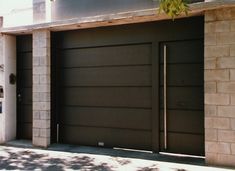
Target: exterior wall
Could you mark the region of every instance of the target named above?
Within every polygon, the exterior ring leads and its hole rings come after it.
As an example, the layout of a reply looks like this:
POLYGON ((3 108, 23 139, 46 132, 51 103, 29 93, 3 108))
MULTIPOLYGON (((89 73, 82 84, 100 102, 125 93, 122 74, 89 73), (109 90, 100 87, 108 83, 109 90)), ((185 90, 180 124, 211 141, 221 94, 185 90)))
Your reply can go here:
POLYGON ((12 72, 15 76, 16 74, 16 38, 15 36, 5 35, 5 41, 4 39, 5 44, 4 49, 5 49, 4 58, 3 63, 4 61, 4 94, 5 92, 3 108, 3 112, 5 115, 5 131, 6 129, 5 140, 7 141, 12 140, 16 138, 16 81, 13 85, 9 83, 9 77, 12 72))
MULTIPOLYGON (((3 143, 4 143, 5 139, 5 128, 4 124, 5 116, 2 114, 0 114, 0 144, 3 143)), ((3 40, 3 35, 0 35, 0 64, 3 64, 3 44, 4 38, 3 40)), ((4 83, 3 76, 4 78, 3 72, 0 72, 0 84, 3 85, 4 83)), ((0 99, 2 102, 3 100, 3 98, 0 99)))
POLYGON ((0 100, 3 104, 2 105, 2 113, 0 113, 0 143, 4 143, 11 140, 15 139, 16 135, 16 83, 14 84, 10 84, 9 81, 9 75, 12 74, 16 75, 16 40, 15 36, 5 35, 0 35, 0 65, 4 65, 4 70, 0 70, 0 85, 3 86, 4 92, 4 97, 0 99, 0 100))
MULTIPOLYGON (((120 13, 133 11, 140 10, 156 8, 159 4, 159 0, 106 0, 65 0, 57 0, 52 2, 51 7, 52 5, 52 19, 53 21, 69 19, 75 18, 86 17, 96 16, 103 15, 120 13)), ((197 2, 201 2, 205 0, 191 0, 192 3, 197 2)))
POLYGON ((33 32, 33 144, 36 146, 47 147, 50 143, 50 128, 51 102, 51 77, 50 73, 51 68, 50 49, 50 31, 46 30, 39 30, 33 32))
POLYGON ((51 20, 51 1, 49 0, 33 0, 33 23, 39 23, 50 22, 51 20))
POLYGON ((105 0, 98 0, 100 1, 94 0, 65 0, 67 1, 61 0, 57 0, 53 2, 52 3, 52 18, 54 21, 59 20, 70 19, 78 17, 87 17, 100 15, 104 15, 116 13, 132 11, 144 9, 148 9, 156 7, 158 4, 158 0, 113 0, 109 1, 105 0))
MULTIPOLYGON (((208 11, 205 12, 205 139, 206 161, 208 164, 215 165, 235 166, 235 7, 208 11)), ((33 144, 36 146, 46 147, 50 145, 51 129, 50 121, 51 117, 51 81, 50 40, 50 31, 46 30, 37 30, 33 32, 33 144)), ((0 71, 0 83, 4 88, 4 98, 0 100, 3 101, 3 112, 0 116, 0 144, 15 138, 16 132, 16 86, 9 84, 9 77, 10 73, 16 74, 16 49, 15 36, 0 35, 0 65, 4 64, 5 68, 4 71, 0 71)), ((34 22, 44 22, 46 19, 46 5, 45 0, 34 0, 34 22)), ((76 16, 72 16, 68 13, 61 12, 60 8, 65 7, 57 5, 52 8, 58 12, 53 14, 53 20, 71 18, 76 16)), ((96 15, 101 13, 84 10, 91 15, 96 15)), ((149 2, 150 5, 145 5, 149 8, 157 2, 149 2)), ((63 1, 58 0, 53 3, 58 3, 63 1)), ((78 9, 74 7, 71 11, 78 9)), ((77 16, 80 10, 77 10, 77 16)), ((68 10, 71 7, 67 6, 68 10)), ((89 3, 87 1, 83 3, 89 3)), ((85 13, 80 15, 85 15, 85 13)))
POLYGON ((205 140, 206 160, 208 164, 235 166, 235 8, 227 8, 218 10, 206 11, 205 14, 205 140))
POLYGON ((24 26, 32 24, 33 18, 33 13, 32 4, 31 0, 27 0, 25 1, 14 1, 11 3, 6 3, 6 1, 3 2, 2 0, 0 3, 0 28, 1 26, 1 14, 3 18, 3 20, 2 24, 3 28, 9 27, 24 26))
POLYGON ((33 0, 33 19, 34 23, 40 22, 44 22, 46 18, 46 4, 45 0, 33 0))

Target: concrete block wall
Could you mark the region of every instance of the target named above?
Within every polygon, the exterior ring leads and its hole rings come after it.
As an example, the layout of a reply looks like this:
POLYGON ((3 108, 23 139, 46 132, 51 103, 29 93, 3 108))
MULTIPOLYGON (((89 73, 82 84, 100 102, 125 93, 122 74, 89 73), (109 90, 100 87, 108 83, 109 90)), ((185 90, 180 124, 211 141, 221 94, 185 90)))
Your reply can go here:
POLYGON ((235 8, 222 8, 224 9, 213 10, 205 12, 205 140, 206 162, 209 164, 216 165, 235 166, 235 8))
POLYGON ((51 101, 51 94, 50 96, 51 88, 51 74, 50 69, 51 71, 50 48, 50 31, 46 30, 39 30, 33 32, 33 145, 37 146, 46 147, 50 144, 50 129, 51 101))

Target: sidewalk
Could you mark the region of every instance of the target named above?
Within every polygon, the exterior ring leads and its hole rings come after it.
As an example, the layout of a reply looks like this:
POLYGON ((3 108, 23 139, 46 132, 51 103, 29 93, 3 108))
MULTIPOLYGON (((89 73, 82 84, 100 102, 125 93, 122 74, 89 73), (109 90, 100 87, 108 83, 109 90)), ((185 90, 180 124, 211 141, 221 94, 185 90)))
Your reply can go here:
POLYGON ((182 157, 178 158, 161 155, 157 154, 137 152, 132 152, 121 150, 106 149, 102 148, 86 147, 78 147, 66 145, 55 145, 46 150, 33 148, 29 148, 5 146, 0 146, 0 170, 45 170, 51 171, 74 170, 88 171, 92 170, 99 171, 205 171, 228 171, 233 169, 225 169, 205 166, 203 160, 182 157))

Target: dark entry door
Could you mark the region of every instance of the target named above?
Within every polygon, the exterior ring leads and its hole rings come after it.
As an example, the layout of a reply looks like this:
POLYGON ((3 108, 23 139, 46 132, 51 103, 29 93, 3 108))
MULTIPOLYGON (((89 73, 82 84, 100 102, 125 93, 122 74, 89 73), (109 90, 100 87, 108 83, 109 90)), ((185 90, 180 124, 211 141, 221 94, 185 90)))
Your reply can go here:
POLYGON ((28 35, 26 36, 18 36, 17 39, 17 139, 32 139, 32 37, 28 35))
POLYGON ((185 41, 163 42, 160 47, 161 53, 160 63, 161 67, 160 73, 161 77, 160 86, 161 95, 160 116, 161 130, 160 128, 161 151, 198 155, 204 155, 204 108, 203 75, 203 40, 187 40, 185 41), (164 81, 166 86, 164 88, 164 81), (165 58, 165 64, 164 61, 164 56, 165 58))

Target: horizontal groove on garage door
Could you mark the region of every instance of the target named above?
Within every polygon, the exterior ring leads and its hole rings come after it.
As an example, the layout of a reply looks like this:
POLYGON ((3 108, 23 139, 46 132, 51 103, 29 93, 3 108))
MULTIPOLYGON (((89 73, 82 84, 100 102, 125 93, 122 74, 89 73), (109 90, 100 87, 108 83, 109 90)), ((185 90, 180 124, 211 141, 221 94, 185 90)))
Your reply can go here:
POLYGON ((125 66, 123 67, 116 67, 94 68, 79 68, 61 69, 61 82, 62 82, 61 86, 151 86, 151 67, 149 66, 125 66), (75 77, 80 78, 78 79, 74 79, 75 77))
POLYGON ((80 49, 64 50, 61 54, 61 62, 63 63, 63 67, 69 68, 74 67, 82 67, 99 66, 128 65, 138 65, 151 64, 151 44, 146 44, 142 45, 133 45, 104 47, 100 47, 80 49))
POLYGON ((141 87, 101 87, 97 88, 97 87, 92 88, 81 87, 77 88, 64 88, 63 91, 63 97, 62 95, 63 101, 62 105, 67 105, 88 106, 101 106, 124 107, 151 108, 151 88, 141 87))
POLYGON ((152 45, 147 43, 142 44, 134 44, 83 48, 62 49, 60 55, 60 83, 59 87, 60 97, 60 141, 64 143, 91 145, 97 146, 99 142, 104 142, 106 146, 115 146, 128 148, 147 149, 151 149, 152 140, 151 136, 152 128, 151 120, 152 114, 152 72, 151 57, 152 45))
POLYGON ((60 112, 66 113, 66 116, 63 115, 61 118, 62 119, 64 124, 68 125, 89 126, 117 128, 128 128, 132 129, 151 130, 151 110, 149 109, 132 109, 134 108, 127 109, 115 108, 111 108, 105 107, 107 108, 87 107, 73 107, 69 106, 71 107, 63 107, 62 111, 60 112), (97 118, 96 120, 92 120, 91 118, 97 118))
POLYGON ((151 149, 151 132, 147 131, 136 130, 124 129, 103 128, 81 127, 70 127, 72 126, 67 127, 63 125, 60 129, 62 131, 61 134, 61 138, 62 142, 66 141, 65 142, 73 144, 84 144, 93 146, 97 146, 99 141, 100 142, 104 142, 105 147, 113 147, 114 144, 117 144, 118 147, 132 148, 141 149, 151 149))

